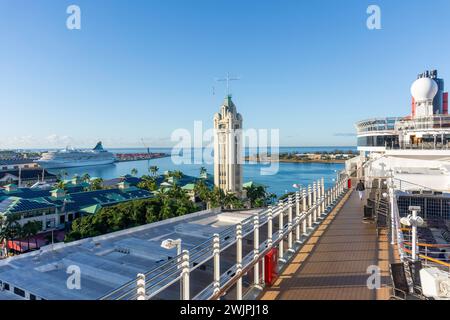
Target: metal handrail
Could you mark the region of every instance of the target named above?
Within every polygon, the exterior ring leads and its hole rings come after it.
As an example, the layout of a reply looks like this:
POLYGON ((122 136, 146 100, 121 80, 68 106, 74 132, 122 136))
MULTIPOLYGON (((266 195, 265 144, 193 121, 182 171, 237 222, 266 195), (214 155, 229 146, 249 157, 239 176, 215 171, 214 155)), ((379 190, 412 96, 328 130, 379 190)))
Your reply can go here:
MULTIPOLYGON (((169 261, 152 269, 144 274, 146 281, 145 287, 151 289, 167 281, 163 286, 149 294, 148 298, 152 297, 180 279, 182 271, 182 254, 173 258, 169 261)), ((189 268, 191 272, 213 258, 212 249, 212 245, 214 237, 211 237, 195 247, 190 249, 189 262, 189 268)), ((308 216, 312 214, 316 209, 321 208, 326 196, 322 195, 322 197, 311 207, 306 212, 302 212, 299 219, 295 218, 292 222, 292 228, 286 223, 281 230, 276 230, 272 235, 278 235, 273 242, 279 241, 290 232, 308 216)), ((122 286, 112 291, 100 299, 121 299, 129 297, 136 298, 135 289, 136 279, 128 282, 122 286), (124 291, 126 293, 119 294, 124 291)), ((221 231, 219 235, 220 243, 220 252, 224 251, 236 242, 235 230, 235 226, 231 226, 221 231)), ((290 203, 288 197, 278 203, 283 205, 279 205, 272 207, 272 219, 276 218, 280 213, 285 213, 287 209, 294 207, 294 202, 290 203)), ((250 216, 241 222, 242 228, 242 236, 245 237, 253 232, 253 222, 254 216, 250 216)), ((266 209, 258 213, 260 220, 260 227, 268 222, 268 215, 270 210, 266 209)), ((335 183, 336 187, 344 182, 341 180, 335 183)), ((299 199, 302 201, 303 197, 301 193, 299 199)), ((333 204, 329 204, 326 209, 333 206, 333 204)), ((205 290, 211 286, 210 284, 205 290)))

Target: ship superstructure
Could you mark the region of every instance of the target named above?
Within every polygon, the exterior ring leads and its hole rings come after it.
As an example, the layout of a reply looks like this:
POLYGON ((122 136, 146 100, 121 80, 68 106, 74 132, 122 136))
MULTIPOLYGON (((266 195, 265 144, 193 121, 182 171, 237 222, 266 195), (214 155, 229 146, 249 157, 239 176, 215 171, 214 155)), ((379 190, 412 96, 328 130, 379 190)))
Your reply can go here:
POLYGON ((62 150, 45 152, 40 159, 35 162, 45 168, 51 169, 52 168, 65 168, 72 167, 91 166, 111 164, 116 160, 114 154, 103 149, 102 142, 98 142, 96 146, 91 150, 79 150, 66 148, 62 150))
POLYGON ((349 167, 358 167, 360 170, 359 174, 369 176, 386 176, 391 170, 394 177, 407 181, 411 183, 442 192, 450 192, 450 116, 448 112, 448 94, 442 91, 444 80, 437 78, 437 71, 432 70, 419 75, 418 79, 411 85, 412 102, 412 111, 410 115, 403 117, 375 118, 361 121, 356 124, 358 143, 358 149, 361 153, 361 157, 348 163, 349 167))

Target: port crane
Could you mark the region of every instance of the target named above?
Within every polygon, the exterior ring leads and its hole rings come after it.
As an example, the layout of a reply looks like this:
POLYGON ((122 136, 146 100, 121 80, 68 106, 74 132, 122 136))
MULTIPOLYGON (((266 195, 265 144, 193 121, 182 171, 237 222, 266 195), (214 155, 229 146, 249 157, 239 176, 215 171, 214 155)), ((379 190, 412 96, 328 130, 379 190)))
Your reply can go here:
POLYGON ((143 138, 141 138, 142 143, 146 149, 148 154, 150 154, 150 149, 146 143, 145 142, 143 138))

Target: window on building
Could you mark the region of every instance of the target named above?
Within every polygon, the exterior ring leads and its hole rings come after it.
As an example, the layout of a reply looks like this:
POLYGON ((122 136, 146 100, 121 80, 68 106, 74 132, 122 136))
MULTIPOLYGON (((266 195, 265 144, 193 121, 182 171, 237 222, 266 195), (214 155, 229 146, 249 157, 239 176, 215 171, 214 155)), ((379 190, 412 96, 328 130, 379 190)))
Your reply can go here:
POLYGON ((54 228, 55 226, 55 219, 48 219, 46 222, 46 228, 54 228))
POLYGON ((5 290, 9 291, 10 289, 10 287, 8 283, 4 283, 3 286, 4 290, 5 290))
POLYGON ((25 297, 25 291, 19 288, 15 287, 14 288, 14 292, 15 294, 20 296, 25 297))
POLYGON ((34 294, 30 294, 30 300, 37 300, 35 295, 34 294))

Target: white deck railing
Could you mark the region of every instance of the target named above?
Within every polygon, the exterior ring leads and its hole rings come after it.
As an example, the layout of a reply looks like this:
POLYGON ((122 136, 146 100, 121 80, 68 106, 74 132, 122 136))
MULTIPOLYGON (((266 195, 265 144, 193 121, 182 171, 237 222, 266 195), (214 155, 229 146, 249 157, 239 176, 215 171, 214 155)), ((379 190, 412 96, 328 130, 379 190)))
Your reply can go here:
POLYGON ((182 254, 151 270, 137 276, 136 280, 131 281, 105 295, 101 300, 134 300, 151 299, 180 281, 180 299, 188 300, 192 299, 196 300, 216 299, 223 295, 229 287, 236 284, 236 299, 240 300, 243 296, 242 287, 242 277, 253 268, 254 279, 253 286, 260 286, 264 277, 264 268, 260 269, 260 262, 272 248, 278 247, 280 260, 292 255, 300 249, 306 238, 310 235, 312 230, 319 225, 323 217, 331 211, 346 191, 347 181, 345 174, 341 172, 341 179, 334 184, 330 189, 325 190, 323 178, 308 187, 281 201, 275 206, 271 206, 233 226, 226 229, 193 248, 189 251, 185 250, 182 254), (190 282, 190 275, 193 271, 213 260, 213 276, 210 283, 206 284, 195 296, 191 297, 190 282), (232 246, 236 246, 236 262, 221 274, 221 254, 232 246), (242 240, 246 237, 253 238, 253 251, 242 257, 242 240), (267 239, 260 241, 260 228, 267 225, 267 239), (278 230, 273 230, 273 220, 278 219, 278 230), (284 250, 286 240, 287 251, 284 250))

